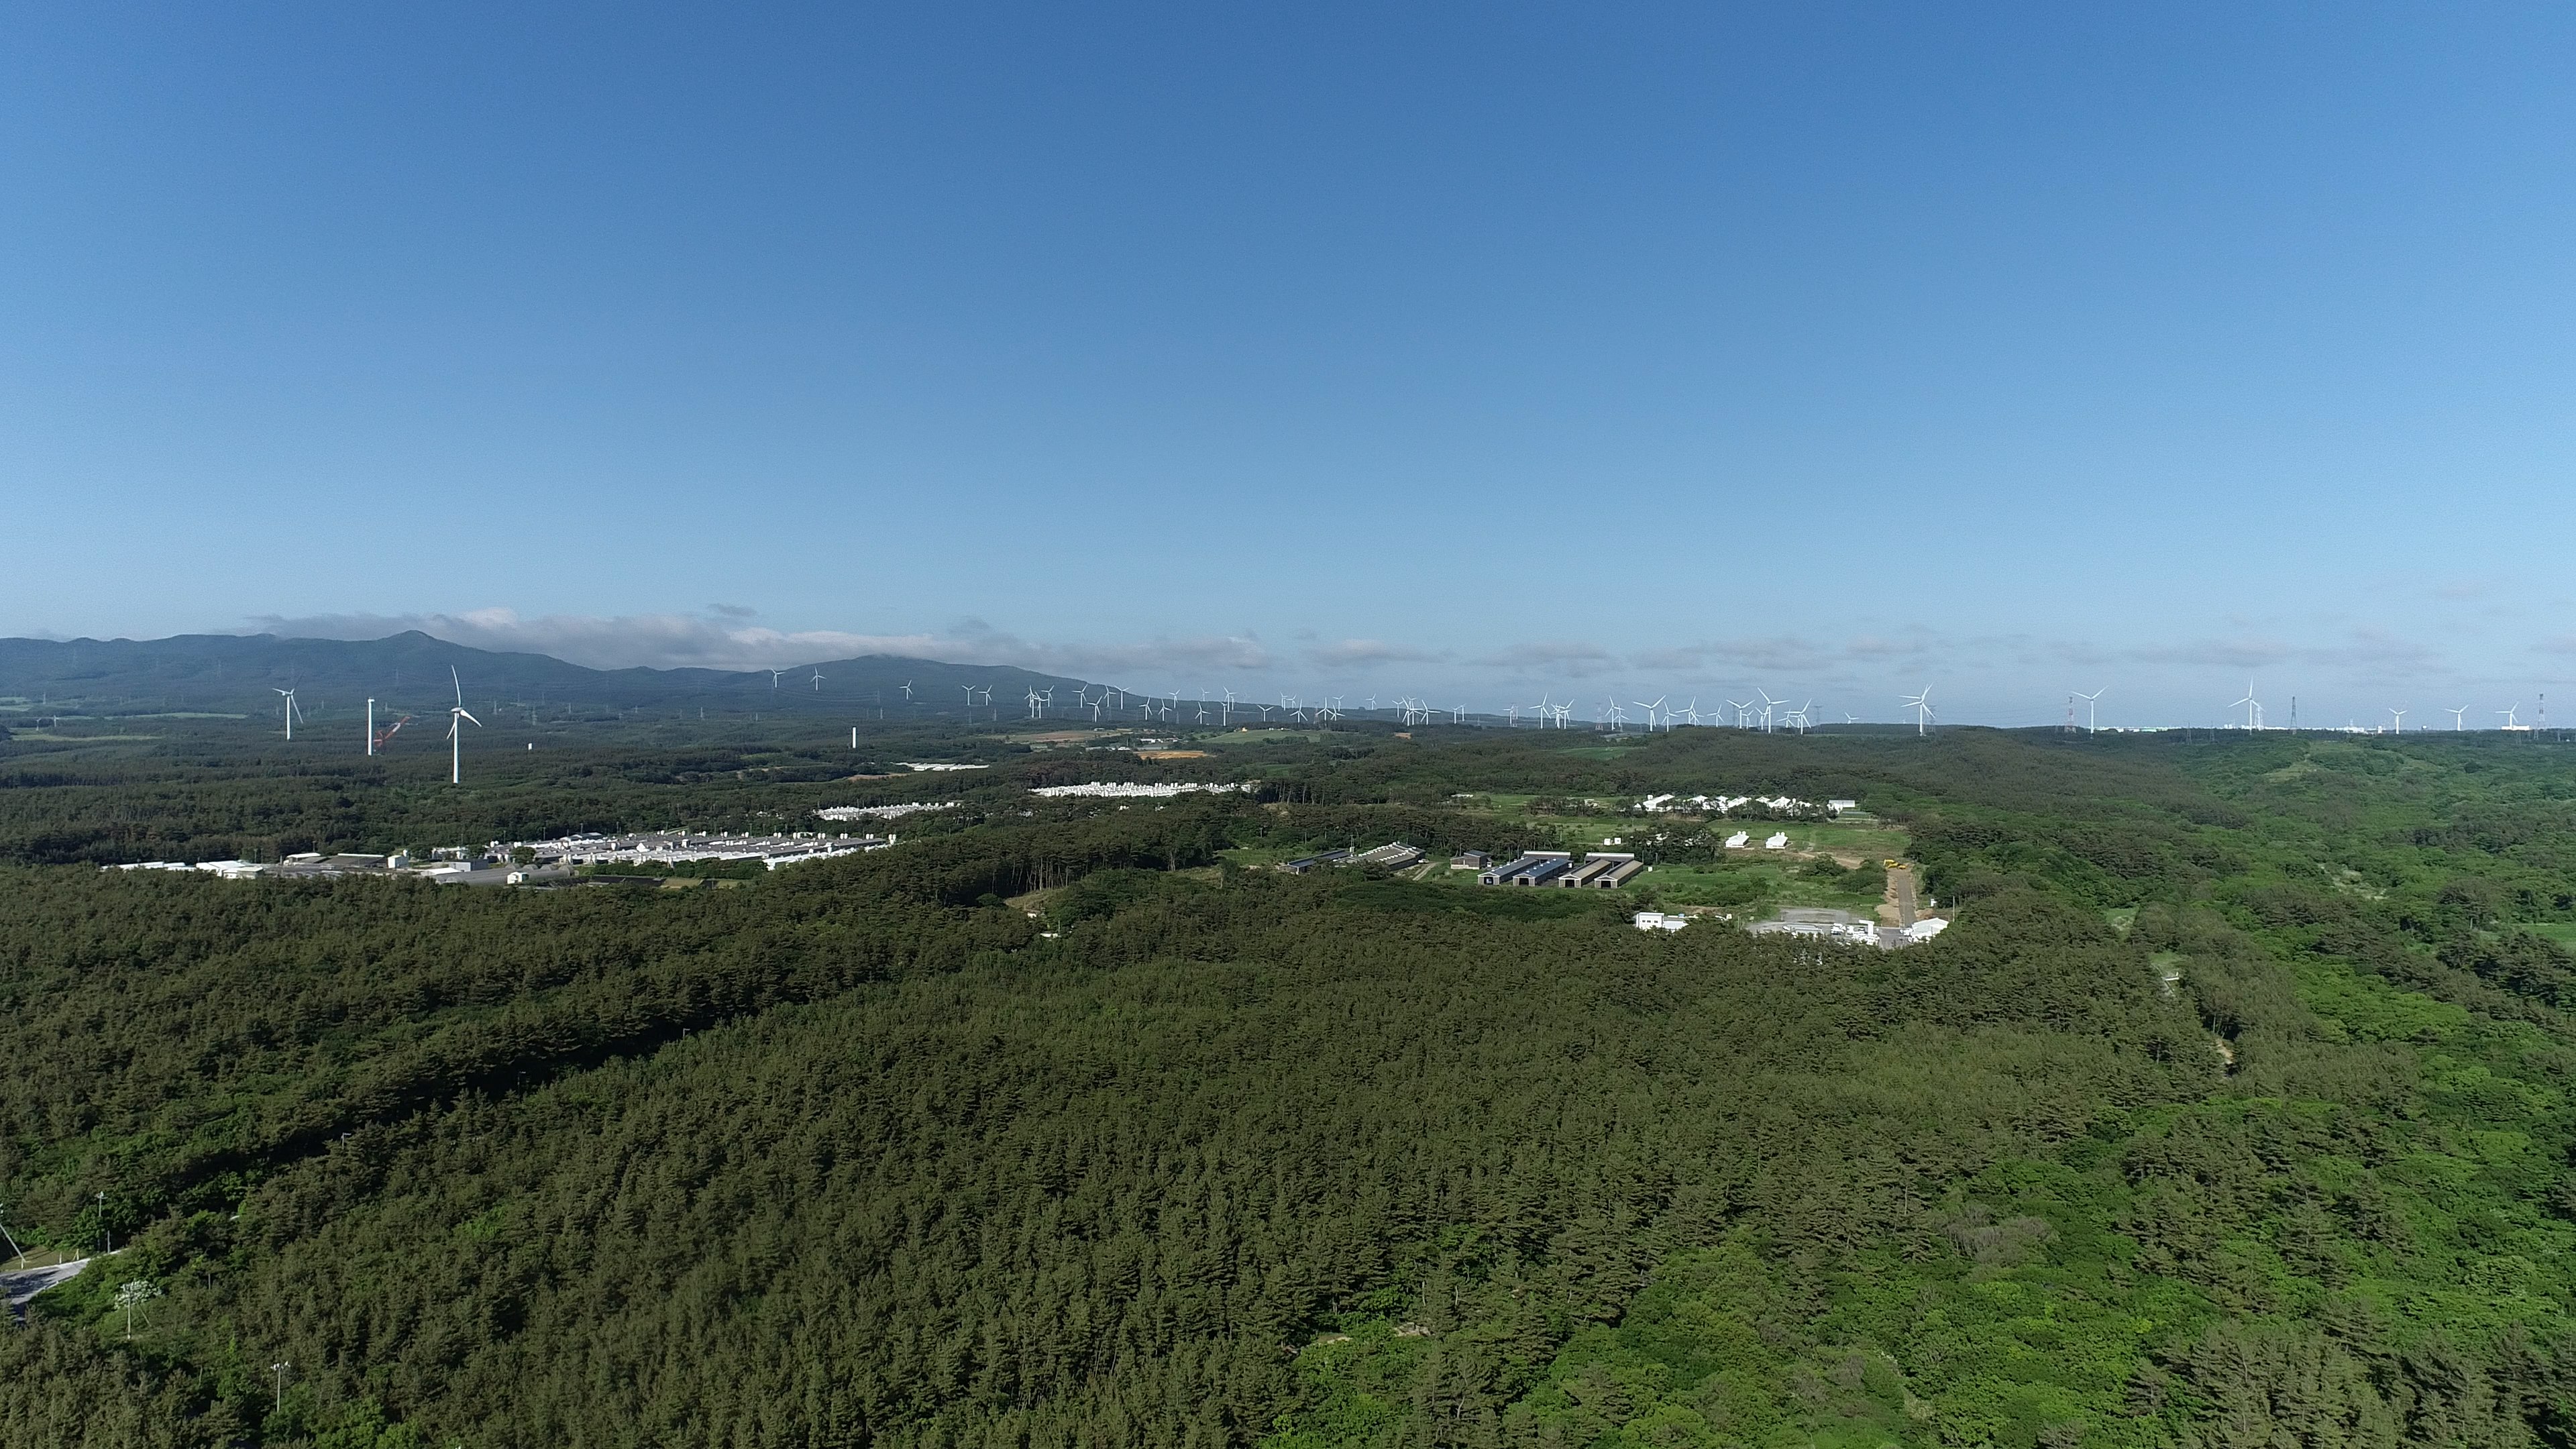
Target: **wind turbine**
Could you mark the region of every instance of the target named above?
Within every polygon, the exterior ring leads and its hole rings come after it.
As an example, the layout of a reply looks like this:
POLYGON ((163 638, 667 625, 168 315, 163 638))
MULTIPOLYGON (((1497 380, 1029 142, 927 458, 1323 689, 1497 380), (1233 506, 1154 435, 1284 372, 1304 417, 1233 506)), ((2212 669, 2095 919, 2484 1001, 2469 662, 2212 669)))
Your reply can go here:
POLYGON ((1767 690, 1756 689, 1763 706, 1760 719, 1760 728, 1765 734, 1773 732, 1773 707, 1785 703, 1785 699, 1775 699, 1767 695, 1767 690))
POLYGON ((461 683, 451 665, 451 678, 455 693, 455 703, 451 710, 451 724, 448 736, 451 742, 451 785, 461 785, 461 728, 463 723, 470 722, 481 728, 481 722, 473 717, 462 705, 461 683))
POLYGON ((1929 721, 1933 714, 1933 708, 1929 703, 1929 687, 1916 695, 1902 697, 1903 706, 1916 710, 1918 717, 1918 736, 1929 735, 1929 721))
POLYGON ((2390 711, 2394 721, 2392 733, 2402 734, 2402 727, 2404 715, 2409 711, 2399 708, 2391 707, 2390 711))
POLYGON ((1646 712, 1646 726, 1649 733, 1655 731, 1658 714, 1668 695, 1666 695, 1651 703, 1640 701, 1631 701, 1646 712))
POLYGON ((2467 706, 2452 708, 2447 711, 2455 714, 2455 733, 2464 730, 2464 717, 2467 706))
POLYGON ((820 685, 823 679, 819 669, 815 669, 812 676, 812 685, 815 692, 819 693, 820 685))
POLYGON ((2245 728, 2250 732, 2261 729, 2261 704, 2254 698, 2253 684, 2250 680, 2247 696, 2231 703, 2230 708, 2244 707, 2248 710, 2245 728))
POLYGON ((283 697, 285 724, 285 739, 291 742, 293 727, 300 712, 297 705, 295 688, 272 689, 283 697))
POLYGON ((773 669, 769 671, 773 676, 773 696, 778 692, 780 678, 783 676, 784 671, 779 669, 773 669))
POLYGON ((2073 696, 2087 701, 2087 734, 2096 732, 2095 705, 2104 690, 2098 689, 2089 694, 2078 692, 2073 696))
POLYGON ((1734 710, 1734 726, 1740 729, 1749 728, 1751 701, 1741 702, 1728 700, 1727 704, 1734 710))
POLYGON ((2497 711, 2504 719, 2503 729, 2512 730, 2517 727, 2516 718, 2519 707, 2518 703, 2503 710, 2497 711))
POLYGON ((913 682, 908 680, 901 685, 900 688, 906 703, 913 702, 913 682))

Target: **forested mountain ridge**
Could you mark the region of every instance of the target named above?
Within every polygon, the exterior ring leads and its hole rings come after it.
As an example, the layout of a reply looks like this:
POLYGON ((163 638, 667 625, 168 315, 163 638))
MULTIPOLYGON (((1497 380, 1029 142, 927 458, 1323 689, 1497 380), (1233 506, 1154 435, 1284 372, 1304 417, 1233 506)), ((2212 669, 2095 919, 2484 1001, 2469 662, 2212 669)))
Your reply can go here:
POLYGON ((478 712, 489 702, 559 711, 703 708, 722 712, 851 715, 861 706, 902 716, 963 718, 966 685, 990 691, 1004 714, 1017 713, 1025 690, 1083 689, 1083 681, 1008 666, 968 665, 886 655, 804 661, 782 672, 695 667, 595 669, 536 653, 484 650, 411 630, 372 640, 297 638, 272 635, 182 635, 156 640, 50 640, 0 637, 0 695, 36 706, 30 717, 72 713, 106 717, 239 709, 273 717, 281 707, 275 690, 294 687, 314 713, 344 720, 360 717, 365 698, 376 697, 389 717, 397 708, 444 710, 459 683, 478 712))
MULTIPOLYGON (((736 891, 462 896, 360 881, 301 889, 22 866, 0 871, 8 1222, 62 1242, 111 1228, 135 1246, 43 1298, 30 1332, 0 1336, 0 1439, 13 1444, 1668 1444, 2569 1444, 2576 1211, 2567 956, 2545 934, 2571 917, 2556 820, 2576 790, 2554 751, 2258 739, 2194 748, 1961 733, 1926 746, 1682 733, 1639 746, 1470 737, 1284 747, 1258 757, 1260 797, 1155 809, 1006 808, 1028 777, 957 786, 973 818, 887 854, 802 868, 736 891), (1482 790, 1856 787, 1910 830, 1936 890, 1966 904, 1940 941, 1897 954, 1626 926, 1609 901, 1232 869, 1235 845, 1404 832, 1489 845, 1530 826, 1479 813, 1482 790), (112 1296, 136 1278, 164 1287, 128 1343, 112 1296), (296 1364, 273 1411, 270 1363, 296 1364)), ((1669 822, 1627 821, 1651 854, 1696 851, 1669 822)))

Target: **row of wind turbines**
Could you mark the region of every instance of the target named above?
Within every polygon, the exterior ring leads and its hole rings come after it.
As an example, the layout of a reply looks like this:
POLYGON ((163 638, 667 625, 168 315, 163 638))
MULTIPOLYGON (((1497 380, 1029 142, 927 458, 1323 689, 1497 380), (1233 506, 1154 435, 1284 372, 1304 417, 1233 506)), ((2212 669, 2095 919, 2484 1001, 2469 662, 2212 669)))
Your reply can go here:
MULTIPOLYGON (((2250 733, 2268 728, 2263 703, 2257 698, 2254 682, 2250 681, 2245 695, 2228 706, 2229 710, 2242 709, 2246 712, 2243 728, 2250 733)), ((2544 694, 2539 697, 2538 718, 2536 725, 2524 725, 2519 722, 2520 702, 2492 711, 2500 720, 2499 730, 2517 733, 2546 728, 2546 707, 2544 694)), ((2386 706, 2391 721, 2385 732, 2402 735, 2404 718, 2410 711, 2409 707, 2386 706)), ((2435 711, 2454 714, 2454 732, 2465 732, 2465 717, 2475 706, 2441 707, 2435 711)), ((2293 696, 2290 729, 2298 729, 2295 695, 2293 696)), ((2344 727, 2349 730, 2377 733, 2354 724, 2344 727)))
MULTIPOLYGON (((461 785, 461 729, 466 722, 482 728, 482 723, 462 705, 461 680, 451 665, 451 681, 456 699, 449 712, 451 723, 446 737, 451 746, 451 785, 461 785)), ((381 752, 413 715, 402 715, 380 731, 375 722, 376 699, 366 699, 365 734, 365 754, 371 757, 381 752)), ((303 719, 295 686, 272 688, 282 699, 286 741, 293 742, 295 725, 303 719)))

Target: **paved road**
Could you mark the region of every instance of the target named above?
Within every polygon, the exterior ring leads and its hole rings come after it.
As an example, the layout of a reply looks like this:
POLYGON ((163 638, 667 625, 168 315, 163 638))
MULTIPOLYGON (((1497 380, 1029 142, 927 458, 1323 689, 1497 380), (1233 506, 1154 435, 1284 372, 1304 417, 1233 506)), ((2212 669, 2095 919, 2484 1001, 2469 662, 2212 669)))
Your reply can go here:
POLYGON ((86 1258, 51 1267, 0 1273, 0 1289, 4 1289, 9 1310, 13 1318, 23 1318, 26 1304, 40 1292, 76 1276, 87 1266, 90 1260, 86 1258))
POLYGON ((1917 914, 1914 874, 1910 867, 1901 867, 1887 872, 1889 884, 1897 908, 1899 928, 1915 925, 1917 914))

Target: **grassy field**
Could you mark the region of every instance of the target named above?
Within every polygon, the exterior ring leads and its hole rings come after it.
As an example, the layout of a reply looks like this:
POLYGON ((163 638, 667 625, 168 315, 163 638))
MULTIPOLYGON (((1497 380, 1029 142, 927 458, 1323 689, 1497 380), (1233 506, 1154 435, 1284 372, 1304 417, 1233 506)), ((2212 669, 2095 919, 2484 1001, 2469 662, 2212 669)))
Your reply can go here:
POLYGON ((1796 863, 1773 855, 1768 858, 1733 860, 1714 865, 1664 863, 1637 878, 1631 891, 1666 905, 1708 905, 1761 915, 1782 907, 1833 907, 1869 916, 1882 898, 1882 887, 1852 891, 1802 873, 1796 863))

